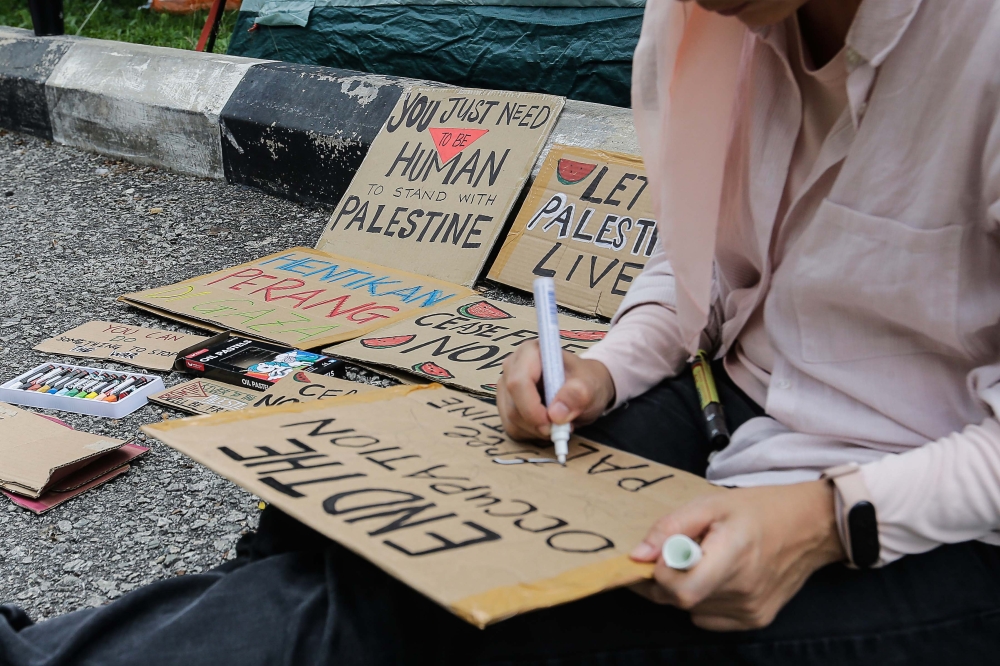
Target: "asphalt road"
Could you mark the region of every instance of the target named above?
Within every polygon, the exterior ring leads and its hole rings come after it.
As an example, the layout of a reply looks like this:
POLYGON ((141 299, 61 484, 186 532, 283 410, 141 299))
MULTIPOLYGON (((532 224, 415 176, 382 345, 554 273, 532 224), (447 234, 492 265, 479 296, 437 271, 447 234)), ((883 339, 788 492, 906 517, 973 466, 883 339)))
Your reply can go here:
MULTIPOLYGON (((296 245, 314 246, 329 214, 326 209, 305 207, 246 188, 142 167, 52 144, 31 137, 0 131, 0 336, 0 382, 44 361, 75 361, 31 350, 40 341, 86 322, 99 319, 195 333, 199 332, 115 302, 118 295, 214 271, 296 245)), ((149 404, 121 421, 51 411, 78 429, 144 443, 152 448, 128 473, 39 517, 0 498, 0 603, 16 603, 37 620, 106 601, 160 578, 206 570, 232 557, 237 538, 258 523, 257 498, 156 441, 147 440, 137 429, 143 424, 186 415, 149 404)), ((175 373, 163 378, 168 386, 189 378, 175 373)), ((361 374, 360 379, 381 383, 377 377, 361 374)), ((86 363, 127 370, 125 365, 86 363)))

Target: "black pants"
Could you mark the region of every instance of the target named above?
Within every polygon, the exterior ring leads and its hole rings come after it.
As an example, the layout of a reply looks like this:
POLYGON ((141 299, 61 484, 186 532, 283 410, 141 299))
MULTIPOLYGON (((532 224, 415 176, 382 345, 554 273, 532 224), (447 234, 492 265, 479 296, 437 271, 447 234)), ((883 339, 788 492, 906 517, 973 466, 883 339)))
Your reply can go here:
MULTIPOLYGON (((105 607, 78 611, 34 625, 15 606, 0 607, 0 666, 38 666, 139 664, 143 666, 369 664, 745 664, 1000 664, 1000 549, 975 542, 943 547, 922 555, 907 557, 882 569, 860 572, 835 564, 816 572, 767 629, 748 632, 712 633, 693 627, 686 612, 654 604, 626 590, 608 592, 578 602, 513 618, 480 632, 356 556, 270 507, 263 515, 259 531, 240 542, 238 559, 208 573, 171 578, 135 591, 105 607)), ((690 374, 664 383, 588 428, 588 436, 677 467, 703 474, 709 451, 690 374)), ((732 429, 761 411, 719 371, 720 391, 732 429)))

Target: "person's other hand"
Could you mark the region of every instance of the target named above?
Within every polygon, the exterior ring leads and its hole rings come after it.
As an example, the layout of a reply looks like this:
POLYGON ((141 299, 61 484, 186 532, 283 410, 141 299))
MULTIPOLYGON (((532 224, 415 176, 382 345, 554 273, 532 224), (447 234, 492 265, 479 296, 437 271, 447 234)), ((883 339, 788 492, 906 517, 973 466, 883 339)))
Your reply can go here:
POLYGON ((595 419, 614 401, 615 390, 612 378, 605 366, 600 361, 583 359, 564 351, 565 383, 548 408, 543 404, 541 379, 542 375, 540 351, 537 341, 530 341, 518 346, 514 353, 504 361, 503 370, 497 389, 497 403, 504 427, 509 436, 517 440, 548 439, 551 424, 572 423, 579 426, 595 419))
POLYGON ((632 559, 647 562, 656 561, 655 584, 642 593, 654 601, 689 610, 694 624, 706 629, 723 631, 761 628, 771 623, 779 611, 796 593, 814 571, 830 563, 845 559, 835 523, 833 488, 826 480, 791 485, 727 490, 697 499, 659 520, 632 553, 632 559), (668 568, 660 555, 664 541, 672 534, 684 534, 700 542, 703 552, 702 560, 687 572, 668 568))

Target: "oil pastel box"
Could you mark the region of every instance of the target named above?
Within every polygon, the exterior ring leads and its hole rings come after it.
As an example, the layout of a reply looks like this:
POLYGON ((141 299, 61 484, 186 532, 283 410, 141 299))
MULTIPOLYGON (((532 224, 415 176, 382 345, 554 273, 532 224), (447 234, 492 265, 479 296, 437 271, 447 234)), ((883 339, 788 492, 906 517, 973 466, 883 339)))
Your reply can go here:
POLYGON ((58 363, 44 363, 0 385, 0 402, 112 418, 120 418, 146 405, 148 395, 164 390, 163 380, 156 375, 58 363), (57 371, 62 371, 39 384, 39 380, 57 371), (40 391, 47 386, 50 390, 40 391), (34 378, 34 382, 24 384, 34 378))

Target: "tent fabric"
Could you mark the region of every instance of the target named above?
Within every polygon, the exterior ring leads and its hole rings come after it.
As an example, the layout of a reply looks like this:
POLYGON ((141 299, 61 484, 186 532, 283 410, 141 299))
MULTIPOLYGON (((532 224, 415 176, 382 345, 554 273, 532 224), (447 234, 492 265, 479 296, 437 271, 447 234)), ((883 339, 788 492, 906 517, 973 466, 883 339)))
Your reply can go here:
POLYGON ((643 10, 640 0, 540 0, 549 6, 521 6, 516 3, 529 0, 511 0, 511 4, 477 4, 486 0, 431 0, 438 4, 371 3, 375 0, 245 0, 230 42, 229 54, 309 64, 435 81, 462 86, 556 94, 579 100, 629 107, 630 103, 631 59, 640 33, 643 10))

